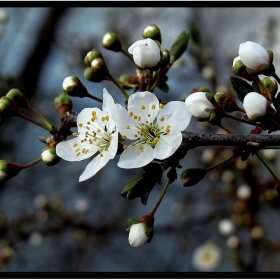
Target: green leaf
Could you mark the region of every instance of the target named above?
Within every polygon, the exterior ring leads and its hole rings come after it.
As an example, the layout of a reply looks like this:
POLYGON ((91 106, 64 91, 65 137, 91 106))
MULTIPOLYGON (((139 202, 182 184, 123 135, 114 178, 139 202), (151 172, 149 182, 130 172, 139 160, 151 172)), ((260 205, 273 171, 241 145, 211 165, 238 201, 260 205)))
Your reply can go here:
POLYGON ((189 39, 190 36, 184 31, 182 32, 181 32, 173 44, 170 50, 170 62, 173 63, 184 53, 187 48, 189 39))
POLYGON ((252 83, 253 91, 259 93, 261 93, 259 86, 255 78, 252 83))
POLYGON ((137 184, 138 182, 144 178, 146 174, 143 174, 139 176, 133 180, 125 187, 121 193, 122 196, 128 199, 132 199, 136 197, 132 197, 133 195, 133 189, 137 184))
POLYGON ((230 82, 233 89, 233 90, 240 101, 243 102, 243 100, 247 93, 254 91, 253 87, 246 81, 242 79, 234 77, 230 77, 230 82))
POLYGON ((157 86, 160 90, 164 92, 168 92, 169 91, 169 87, 168 84, 167 84, 164 82, 160 82, 157 86))

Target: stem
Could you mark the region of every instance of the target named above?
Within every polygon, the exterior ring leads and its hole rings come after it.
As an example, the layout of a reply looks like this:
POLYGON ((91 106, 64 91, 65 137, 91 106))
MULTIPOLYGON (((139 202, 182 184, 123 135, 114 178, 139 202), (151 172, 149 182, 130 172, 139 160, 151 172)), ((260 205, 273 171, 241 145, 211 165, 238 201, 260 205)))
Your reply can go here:
POLYGON ((163 71, 163 67, 162 69, 161 67, 157 75, 156 79, 154 83, 150 89, 150 90, 152 93, 159 82, 162 76, 163 71))
POLYGON ((234 158, 236 157, 233 155, 231 155, 231 156, 214 165, 204 169, 208 171, 208 172, 214 169, 215 168, 220 166, 228 162, 234 158))
POLYGON ((278 178, 266 162, 259 154, 260 153, 256 153, 257 156, 260 160, 265 166, 274 178, 276 181, 277 182, 279 182, 279 179, 278 178))
POLYGON ((137 85, 124 82, 123 82, 119 80, 118 79, 118 83, 125 86, 132 88, 136 88, 137 85))
POLYGON ((124 96, 127 101, 129 97, 129 96, 126 91, 122 88, 112 75, 109 73, 108 73, 107 77, 118 87, 124 96))
POLYGON ((146 89, 148 91, 150 91, 150 89, 153 77, 153 72, 151 69, 149 72, 149 78, 148 83, 146 89))
POLYGON ((51 131, 52 127, 52 126, 45 117, 42 116, 39 112, 29 105, 28 104, 28 109, 32 112, 44 122, 48 128, 47 130, 51 131))
POLYGON ((244 123, 256 126, 259 124, 252 122, 251 122, 238 117, 233 116, 226 113, 224 113, 224 115, 225 117, 233 119, 244 123))
POLYGON ((88 97, 97 101, 101 103, 103 103, 103 100, 89 93, 88 93, 87 97, 88 95, 88 97))
POLYGON ((278 83, 280 83, 280 79, 276 73, 275 73, 271 76, 275 78, 278 83))
POLYGON ((232 131, 221 124, 217 126, 219 126, 220 127, 230 134, 236 134, 233 132, 232 131))
POLYGON ((41 158, 39 158, 31 162, 24 165, 19 166, 23 169, 30 167, 36 164, 41 161, 41 158))
POLYGON ((132 57, 128 52, 123 49, 121 49, 121 52, 126 56, 134 63, 134 61, 132 57))
POLYGON ((52 129, 52 125, 51 127, 48 125, 44 125, 40 123, 39 123, 36 121, 24 115, 20 112, 19 111, 19 116, 22 117, 22 118, 27 120, 47 130, 47 131, 51 131, 52 129))
POLYGON ((150 213, 149 215, 151 216, 155 216, 154 215, 162 200, 170 184, 170 178, 168 178, 163 190, 156 204, 153 209, 150 213))

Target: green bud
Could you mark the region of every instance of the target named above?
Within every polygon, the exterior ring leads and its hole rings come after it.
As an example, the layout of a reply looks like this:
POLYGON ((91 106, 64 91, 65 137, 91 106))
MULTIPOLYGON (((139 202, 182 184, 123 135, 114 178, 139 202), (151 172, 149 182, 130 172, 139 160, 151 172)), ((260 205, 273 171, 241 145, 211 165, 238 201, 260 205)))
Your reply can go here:
POLYGON ((121 86, 125 89, 130 89, 131 87, 123 85, 125 84, 125 83, 130 84, 135 85, 139 83, 138 78, 135 76, 122 75, 119 79, 120 82, 124 83, 124 84, 121 84, 121 86))
POLYGON ((5 96, 2 96, 0 100, 0 113, 1 117, 5 118, 6 117, 12 117, 20 115, 17 107, 14 101, 13 101, 9 98, 5 96))
POLYGON ((215 100, 218 104, 222 106, 225 112, 230 112, 239 111, 239 107, 234 99, 234 98, 227 94, 223 92, 217 92, 214 96, 215 100))
POLYGON ((64 79, 62 87, 64 92, 70 96, 83 98, 88 96, 88 92, 86 88, 81 82, 78 77, 74 76, 69 76, 64 79))
POLYGON ((2 183, 17 175, 22 169, 18 164, 12 163, 5 160, 0 160, 0 182, 2 182, 2 183))
POLYGON ((108 32, 103 36, 102 42, 102 46, 106 49, 111 50, 117 52, 121 51, 122 50, 122 46, 121 42, 116 33, 108 32))
POLYGON ((84 75, 87 80, 94 82, 100 82, 106 79, 107 76, 109 72, 104 60, 100 58, 97 58, 92 61, 91 66, 90 68, 85 69, 84 75), (92 70, 89 70, 90 69, 92 70))
POLYGON ((162 57, 160 63, 161 63, 161 67, 163 68, 167 67, 168 63, 169 65, 170 59, 170 54, 169 50, 165 49, 163 49, 162 52, 162 57))
POLYGON ((202 180, 208 171, 204 169, 198 168, 191 168, 183 171, 180 178, 183 180, 183 185, 184 187, 188 187, 192 186, 196 184, 201 180, 202 180))
POLYGON ((91 66, 91 62, 96 58, 102 58, 103 60, 103 57, 101 53, 102 52, 100 52, 96 49, 91 50, 93 51, 88 52, 84 59, 84 63, 88 66, 91 66))
POLYGON ((149 38, 155 40, 159 41, 160 45, 162 41, 161 40, 161 32, 157 25, 156 24, 152 24, 144 28, 144 30, 142 32, 142 37, 145 39, 149 38))
POLYGON ((42 151, 41 156, 41 160, 44 164, 48 166, 52 166, 60 162, 61 158, 57 156, 56 151, 57 150, 53 147, 49 148, 50 147, 45 147, 42 151))
POLYGON ((278 90, 278 83, 274 80, 270 79, 272 78, 266 77, 262 79, 263 83, 267 89, 268 89, 271 94, 275 96, 278 90))
POLYGON ((9 99, 13 100, 19 108, 28 108, 29 106, 28 100, 19 89, 15 88, 13 89, 11 89, 6 95, 9 99))
POLYGON ((65 92, 64 92, 59 95, 59 96, 54 99, 54 103, 56 108, 61 116, 64 116, 66 112, 68 112, 72 110, 73 106, 72 101, 69 97, 65 92))

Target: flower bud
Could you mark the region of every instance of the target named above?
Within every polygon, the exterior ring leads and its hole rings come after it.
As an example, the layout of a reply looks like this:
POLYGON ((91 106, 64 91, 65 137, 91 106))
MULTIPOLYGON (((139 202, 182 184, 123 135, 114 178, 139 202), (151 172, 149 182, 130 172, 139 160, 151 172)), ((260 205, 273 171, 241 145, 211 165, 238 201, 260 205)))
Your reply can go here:
POLYGON ((22 169, 18 164, 12 163, 5 160, 0 160, 0 182, 4 182, 17 175, 22 169))
POLYGON ((191 113, 192 115, 196 117, 198 121, 204 121, 209 119, 211 113, 215 108, 211 102, 208 100, 214 99, 212 95, 206 92, 197 92, 190 94, 185 100, 185 102, 186 106, 191 113))
POLYGON ((128 239, 131 246, 135 247, 139 247, 145 244, 145 243, 149 243, 152 239, 153 235, 153 229, 154 217, 149 215, 145 215, 138 219, 138 220, 131 218, 129 220, 130 223, 134 223, 126 230, 130 233, 128 239))
POLYGON ((19 114, 19 112, 15 102, 9 98, 5 96, 2 96, 0 100, 0 116, 4 118, 9 116, 11 117, 18 116, 19 114))
POLYGON ((272 64, 273 58, 273 54, 270 50, 269 52, 260 45, 256 43, 249 41, 240 44, 239 49, 239 56, 244 65, 247 67, 247 72, 252 75, 257 74, 262 74, 267 73, 271 71, 271 73, 274 73, 274 67, 272 64))
POLYGON ((64 92, 59 95, 59 96, 54 99, 54 103, 56 108, 61 116, 64 116, 66 112, 68 112, 72 110, 73 106, 72 101, 69 97, 65 92, 64 92))
POLYGON ((28 108, 29 106, 28 101, 27 99, 19 89, 15 88, 13 89, 11 89, 6 95, 9 99, 13 100, 19 108, 28 108))
POLYGON ((136 41, 135 43, 128 48, 128 52, 133 55, 133 59, 135 64, 141 68, 151 68, 156 67, 161 58, 161 52, 159 47, 157 43, 153 40, 149 38, 145 39, 136 41))
POLYGON ((194 88, 193 89, 189 94, 191 94, 197 92, 204 92, 211 93, 211 92, 206 86, 202 85, 198 86, 194 88))
POLYGON ((244 72, 245 70, 246 72, 246 67, 242 61, 241 60, 239 56, 237 56, 233 61, 232 69, 234 73, 234 74, 238 75, 242 75, 244 72))
POLYGON ((162 52, 162 57, 160 61, 162 69, 163 68, 164 68, 169 64, 170 60, 170 54, 169 50, 165 49, 163 49, 162 52))
POLYGON ((130 89, 131 87, 125 85, 127 82, 127 84, 136 85, 139 83, 138 78, 135 76, 122 75, 119 79, 120 82, 125 84, 121 84, 121 86, 125 89, 130 89))
POLYGON ((239 107, 234 99, 234 98, 227 94, 223 92, 217 92, 214 96, 215 101, 220 105, 222 106, 225 112, 230 112, 239 111, 239 107))
POLYGON ((273 96, 275 96, 278 90, 278 83, 274 80, 273 80, 269 77, 264 77, 262 80, 264 85, 269 91, 273 96))
POLYGON ((260 119, 264 117, 267 113, 267 111, 269 104, 268 100, 260 94, 255 92, 249 92, 245 97, 243 101, 243 106, 248 118, 255 121, 260 119))
POLYGON ((183 180, 183 185, 184 187, 188 187, 192 186, 196 184, 201 180, 203 179, 207 172, 207 170, 199 168, 191 168, 183 171, 180 178, 183 180))
POLYGON ((155 40, 157 40, 161 45, 161 32, 157 25, 156 24, 152 24, 144 28, 144 30, 142 32, 142 37, 145 39, 149 38, 155 40))
POLYGON ((103 36, 102 42, 102 46, 106 49, 111 50, 117 52, 121 51, 122 50, 122 46, 121 42, 116 33, 108 32, 103 36))
POLYGON ((81 82, 78 77, 74 76, 69 76, 64 79, 62 87, 64 92, 70 96, 83 98, 81 97, 87 97, 88 95, 87 89, 85 87, 81 82))
POLYGON ((91 63, 91 67, 86 69, 85 68, 84 74, 85 78, 93 82, 100 82, 106 79, 106 75, 107 76, 109 72, 104 60, 101 58, 95 58, 91 63))
POLYGON ((93 51, 88 52, 84 59, 84 63, 88 66, 90 67, 91 66, 91 62, 96 58, 102 58, 103 60, 103 57, 101 53, 102 52, 100 52, 96 49, 91 50, 93 51))
POLYGON ((42 151, 41 156, 41 160, 44 164, 48 166, 52 166, 58 163, 61 159, 61 158, 57 156, 56 151, 56 149, 52 147, 53 148, 45 147, 42 151))

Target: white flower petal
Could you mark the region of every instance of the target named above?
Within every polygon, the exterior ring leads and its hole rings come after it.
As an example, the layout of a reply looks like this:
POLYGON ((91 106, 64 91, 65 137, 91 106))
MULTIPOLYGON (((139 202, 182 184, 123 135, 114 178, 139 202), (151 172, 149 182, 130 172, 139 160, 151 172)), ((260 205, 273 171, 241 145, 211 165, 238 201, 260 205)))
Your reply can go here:
POLYGON ((134 247, 139 247, 146 243, 148 239, 148 238, 145 233, 145 227, 143 223, 136 223, 138 224, 134 224, 130 227, 128 240, 129 240, 130 245, 134 247))
POLYGON ((155 159, 165 159, 173 154, 179 147, 182 141, 182 134, 180 131, 176 131, 176 132, 164 135, 161 136, 158 141, 154 149, 154 153, 153 154, 155 159))
POLYGON ((265 115, 267 110, 267 104, 268 102, 266 98, 260 94, 255 92, 249 92, 245 97, 243 101, 243 106, 246 112, 247 116, 251 119, 255 117, 261 117, 265 115))
POLYGON ((56 146, 56 154, 63 159, 69 161, 80 161, 88 158, 94 155, 98 150, 94 146, 87 143, 81 143, 81 138, 77 137, 67 141, 58 143, 56 146), (76 149, 74 146, 75 143, 79 143, 80 151, 82 148, 89 149, 89 152, 85 154, 84 153, 80 153, 79 157, 75 151, 76 149))
POLYGON ((140 150, 140 148, 137 144, 137 146, 130 146, 125 150, 123 152, 120 157, 119 161, 117 165, 122 168, 126 168, 128 169, 142 167, 146 165, 152 161, 154 157, 153 156, 153 148, 149 145, 143 145, 144 150, 140 150))
POLYGON ((192 116, 191 112, 186 107, 184 102, 178 101, 172 101, 168 103, 164 106, 164 107, 160 112, 160 116, 159 114, 158 118, 159 127, 163 126, 170 125, 170 129, 171 133, 175 130, 183 131, 189 124, 192 116), (160 117, 164 117, 163 121, 160 120, 160 117))
POLYGON ((134 94, 133 94, 129 97, 128 104, 127 108, 128 112, 133 112, 134 115, 142 117, 140 122, 146 123, 144 122, 146 121, 153 121, 158 113, 159 109, 159 102, 157 98, 153 93, 146 91, 142 92, 138 92, 134 94), (149 118, 148 114, 152 115, 149 118), (154 109, 151 108, 154 107, 154 109))
POLYGON ((103 156, 102 158, 99 154, 95 157, 93 159, 86 167, 84 171, 79 178, 79 182, 86 180, 94 176, 99 170, 105 166, 110 159, 110 157, 109 152, 103 152, 103 156))
POLYGON ((111 138, 110 145, 108 150, 110 158, 111 159, 113 159, 115 156, 117 152, 118 146, 118 132, 116 129, 115 133, 111 134, 111 138))

